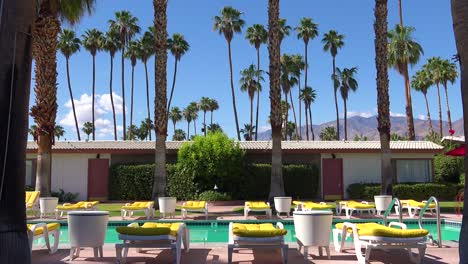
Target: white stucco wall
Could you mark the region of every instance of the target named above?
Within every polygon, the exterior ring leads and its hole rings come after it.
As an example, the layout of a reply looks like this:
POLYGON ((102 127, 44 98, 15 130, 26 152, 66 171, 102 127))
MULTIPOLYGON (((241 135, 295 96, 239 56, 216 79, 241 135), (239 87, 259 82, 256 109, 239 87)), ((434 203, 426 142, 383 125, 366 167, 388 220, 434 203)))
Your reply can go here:
MULTIPOLYGON (((52 178, 51 187, 52 191, 57 191, 62 188, 66 192, 79 193, 78 199, 83 200, 87 200, 88 168, 88 159, 92 159, 96 158, 96 154, 71 154, 59 153, 57 154, 53 154, 52 159, 52 178)), ((99 158, 106 159, 110 159, 110 154, 101 154, 99 158)), ((36 158, 36 154, 28 154, 26 159, 32 159, 36 158)))

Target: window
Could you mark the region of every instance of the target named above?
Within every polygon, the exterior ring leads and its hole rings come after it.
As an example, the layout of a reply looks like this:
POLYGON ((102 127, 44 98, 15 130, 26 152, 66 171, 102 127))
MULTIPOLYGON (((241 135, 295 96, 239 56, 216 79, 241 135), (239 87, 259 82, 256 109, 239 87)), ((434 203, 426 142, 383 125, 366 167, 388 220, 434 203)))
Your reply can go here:
POLYGON ((396 159, 392 161, 392 166, 394 175, 394 179, 397 183, 420 182, 430 182, 432 178, 432 160, 428 159, 396 159))
POLYGON ((26 174, 25 185, 28 186, 35 186, 35 184, 36 178, 35 180, 36 174, 36 160, 26 160, 26 174))

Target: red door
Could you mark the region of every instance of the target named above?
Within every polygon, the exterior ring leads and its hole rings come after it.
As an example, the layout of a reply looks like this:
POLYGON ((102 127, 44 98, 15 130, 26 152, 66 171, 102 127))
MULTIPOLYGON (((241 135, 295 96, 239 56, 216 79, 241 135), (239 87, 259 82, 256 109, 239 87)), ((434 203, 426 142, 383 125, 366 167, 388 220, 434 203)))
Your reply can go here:
POLYGON ((107 200, 108 196, 108 186, 109 164, 109 159, 88 159, 88 200, 93 201, 91 200, 96 200, 100 201, 107 200))
POLYGON ((323 189, 323 195, 325 200, 338 200, 343 198, 343 163, 342 159, 322 159, 322 163, 323 189))

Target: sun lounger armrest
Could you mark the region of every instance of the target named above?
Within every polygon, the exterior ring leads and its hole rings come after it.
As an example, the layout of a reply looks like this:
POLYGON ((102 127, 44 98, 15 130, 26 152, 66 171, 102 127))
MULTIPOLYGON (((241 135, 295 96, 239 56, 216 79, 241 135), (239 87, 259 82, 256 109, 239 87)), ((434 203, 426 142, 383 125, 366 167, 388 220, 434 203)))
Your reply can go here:
POLYGON ((85 209, 88 209, 93 207, 93 204, 91 203, 85 203, 84 206, 85 209))
POLYGON ((154 202, 149 202, 147 206, 148 209, 152 209, 154 206, 154 202))
POLYGON ((277 228, 280 229, 284 229, 284 227, 283 223, 279 222, 277 222, 276 225, 277 228))
POLYGON ((344 221, 342 230, 345 232, 347 232, 348 228, 351 228, 354 235, 358 235, 356 224, 351 223, 349 222, 345 222, 344 221))
POLYGON ((362 204, 369 204, 369 202, 367 201, 361 201, 362 204))
POLYGON ((186 204, 186 202, 183 202, 182 206, 185 206, 186 204))
POLYGON ((43 228, 43 234, 46 236, 48 236, 48 232, 47 225, 46 223, 38 223, 36 224, 35 224, 29 228, 28 232, 33 236, 34 236, 35 230, 39 228, 43 228))
POLYGON ((185 235, 185 230, 186 228, 185 223, 181 223, 179 226, 177 234, 178 240, 179 238, 181 242, 182 240, 182 239, 185 235))
POLYGON ((63 206, 71 206, 73 204, 69 203, 63 203, 63 206))
POLYGON ((390 222, 389 225, 389 227, 397 226, 401 228, 402 229, 407 229, 407 225, 403 223, 395 222, 390 222))
POLYGON ((26 207, 34 205, 32 204, 34 203, 27 202, 26 205, 26 207))
POLYGON ((270 203, 268 202, 265 203, 269 206, 270 206, 270 203))
POLYGON ((136 222, 132 222, 134 223, 130 223, 129 225, 126 226, 129 227, 139 227, 139 224, 136 222))

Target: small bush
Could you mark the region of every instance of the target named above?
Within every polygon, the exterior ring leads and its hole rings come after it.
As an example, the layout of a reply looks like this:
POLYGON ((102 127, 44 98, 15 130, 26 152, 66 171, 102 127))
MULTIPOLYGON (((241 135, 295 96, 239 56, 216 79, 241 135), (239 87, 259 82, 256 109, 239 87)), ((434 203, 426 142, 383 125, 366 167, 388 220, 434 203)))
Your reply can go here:
POLYGON ((461 186, 465 186, 465 173, 462 173, 460 176, 460 184, 461 186))
POLYGON ((442 154, 435 156, 434 160, 435 178, 435 182, 442 183, 446 182, 455 183, 460 183, 460 176, 464 169, 463 158, 457 157, 452 157, 442 154))
POLYGON ((208 190, 210 191, 206 191, 199 194, 198 199, 198 200, 205 201, 227 201, 232 200, 230 195, 212 190, 208 190))
POLYGON ((25 191, 35 191, 35 187, 33 186, 26 185, 25 187, 25 191))
POLYGON ((52 197, 57 197, 59 201, 60 202, 64 203, 75 202, 77 198, 79 195, 79 193, 76 193, 66 192, 62 189, 59 189, 59 191, 52 191, 51 194, 52 197))

